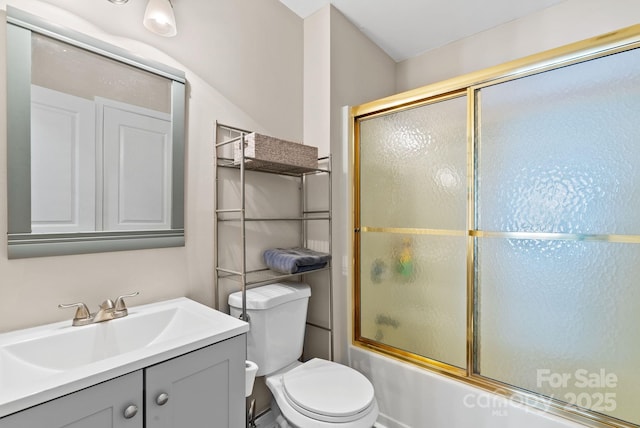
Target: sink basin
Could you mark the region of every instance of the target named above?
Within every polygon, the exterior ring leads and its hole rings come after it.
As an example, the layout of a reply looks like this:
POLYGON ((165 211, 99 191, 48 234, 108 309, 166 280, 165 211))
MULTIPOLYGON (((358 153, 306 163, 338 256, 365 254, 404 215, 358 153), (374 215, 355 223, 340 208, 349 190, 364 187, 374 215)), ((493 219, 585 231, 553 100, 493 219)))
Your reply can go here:
POLYGON ((185 298, 181 298, 152 304, 130 307, 128 316, 110 321, 72 328, 70 320, 29 329, 0 334, 0 417, 39 403, 112 378, 229 338, 248 331, 248 325, 244 322, 185 298))

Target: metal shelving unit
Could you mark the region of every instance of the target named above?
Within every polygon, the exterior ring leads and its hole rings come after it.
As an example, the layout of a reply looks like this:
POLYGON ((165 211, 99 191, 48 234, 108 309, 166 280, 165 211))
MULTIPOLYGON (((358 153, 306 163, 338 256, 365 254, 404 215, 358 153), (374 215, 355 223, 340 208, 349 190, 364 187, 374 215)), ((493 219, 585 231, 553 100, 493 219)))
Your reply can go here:
MULTIPOLYGON (((215 177, 216 183, 215 213, 216 217, 215 226, 216 245, 215 258, 215 278, 217 291, 220 279, 228 279, 238 283, 242 296, 242 319, 247 320, 246 311, 246 291, 248 287, 262 285, 323 271, 331 270, 331 262, 324 268, 302 273, 290 274, 284 274, 267 268, 247 271, 247 232, 246 223, 251 222, 300 222, 300 246, 307 247, 307 230, 306 223, 314 221, 323 221, 328 222, 328 247, 331 254, 331 156, 323 157, 318 159, 319 164, 325 164, 327 168, 307 168, 275 162, 270 162, 245 156, 244 141, 247 131, 218 124, 218 128, 222 128, 241 135, 221 142, 216 143, 215 177), (283 176, 297 177, 300 181, 300 215, 283 217, 248 217, 246 210, 245 190, 248 171, 267 174, 275 174, 283 176), (220 265, 218 256, 220 247, 218 227, 221 222, 239 222, 241 252, 240 269, 236 270, 220 265), (326 210, 308 210, 305 195, 308 177, 317 174, 326 174, 328 185, 328 205, 326 210), (238 178, 240 186, 240 206, 234 207, 220 207, 220 169, 233 169, 238 171, 238 178), (241 142, 242 154, 240 161, 218 155, 224 147, 238 143, 241 142)), ((330 271, 328 287, 332 290, 332 276, 330 271)))

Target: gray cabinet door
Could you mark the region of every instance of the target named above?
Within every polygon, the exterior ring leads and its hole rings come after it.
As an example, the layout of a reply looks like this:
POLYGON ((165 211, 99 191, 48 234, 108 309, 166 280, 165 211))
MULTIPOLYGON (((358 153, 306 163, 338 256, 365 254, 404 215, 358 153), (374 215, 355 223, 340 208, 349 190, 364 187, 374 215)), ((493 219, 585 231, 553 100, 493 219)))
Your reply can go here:
POLYGON ((137 371, 94 386, 90 387, 0 419, 0 427, 7 428, 143 428, 143 396, 142 392, 143 380, 142 371, 137 371), (125 410, 130 406, 136 406, 137 411, 130 419, 124 416, 125 410))
POLYGON ((246 347, 246 335, 241 335, 159 364, 146 369, 146 391, 145 395, 146 421, 146 428, 245 428, 245 407, 244 386, 246 347))

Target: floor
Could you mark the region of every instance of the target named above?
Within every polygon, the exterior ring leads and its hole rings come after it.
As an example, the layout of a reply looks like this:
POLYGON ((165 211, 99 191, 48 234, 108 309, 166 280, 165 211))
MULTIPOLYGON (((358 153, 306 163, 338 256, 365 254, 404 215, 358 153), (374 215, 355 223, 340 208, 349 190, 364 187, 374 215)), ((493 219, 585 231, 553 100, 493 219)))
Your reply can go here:
MULTIPOLYGON (((275 421, 273 415, 271 411, 267 411, 256 419, 256 428, 280 428, 279 424, 275 421)), ((387 428, 384 426, 376 423, 373 428, 387 428)))

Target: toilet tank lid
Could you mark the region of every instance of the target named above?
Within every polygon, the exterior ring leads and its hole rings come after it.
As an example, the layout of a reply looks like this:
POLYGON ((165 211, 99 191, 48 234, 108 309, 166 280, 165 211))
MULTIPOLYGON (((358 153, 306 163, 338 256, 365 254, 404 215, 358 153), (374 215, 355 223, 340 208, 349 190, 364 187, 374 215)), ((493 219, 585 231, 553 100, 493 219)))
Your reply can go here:
MULTIPOLYGON (((246 305, 247 309, 256 310, 262 310, 267 309, 292 301, 300 299, 307 298, 311 295, 310 286, 304 283, 285 282, 266 285, 246 290, 246 305)), ((236 308, 242 308, 242 292, 236 292, 229 295, 228 302, 229 306, 236 308)))

